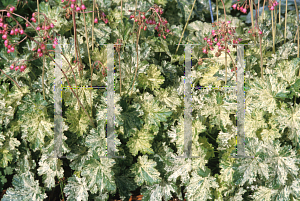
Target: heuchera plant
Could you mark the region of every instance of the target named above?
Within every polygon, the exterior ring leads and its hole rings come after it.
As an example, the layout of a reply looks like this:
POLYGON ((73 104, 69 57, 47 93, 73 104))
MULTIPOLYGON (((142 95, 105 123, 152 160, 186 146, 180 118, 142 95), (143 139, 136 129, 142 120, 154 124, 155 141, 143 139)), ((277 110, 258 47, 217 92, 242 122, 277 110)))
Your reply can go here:
MULTIPOLYGON (((198 91, 193 89, 193 105, 192 138, 193 155, 200 158, 186 159, 176 158, 183 155, 184 147, 184 97, 182 83, 182 65, 161 59, 161 63, 155 64, 159 59, 155 56, 156 48, 164 46, 166 52, 170 51, 164 40, 172 40, 177 42, 180 36, 175 26, 169 27, 169 18, 161 17, 165 12, 159 5, 145 4, 138 10, 131 10, 125 19, 122 15, 122 0, 120 13, 118 6, 107 16, 95 1, 91 5, 77 0, 65 0, 57 10, 49 8, 49 17, 38 9, 46 10, 45 2, 37 3, 37 11, 25 20, 26 27, 22 27, 14 17, 19 17, 14 6, 8 5, 6 9, 0 11, 0 29, 5 48, 4 57, 18 50, 18 44, 29 38, 28 48, 23 51, 33 59, 4 64, 4 70, 0 70, 20 87, 5 71, 18 78, 39 67, 31 62, 37 59, 43 59, 43 69, 41 73, 35 71, 36 80, 26 80, 30 84, 22 83, 22 93, 15 87, 10 89, 9 83, 4 82, 0 87, 0 190, 6 179, 4 175, 15 175, 2 200, 55 200, 52 196, 47 197, 44 191, 49 191, 59 185, 60 189, 53 190, 57 199, 70 200, 107 200, 118 191, 123 200, 128 200, 130 192, 140 187, 143 200, 169 200, 175 194, 182 200, 185 194, 187 200, 240 200, 252 198, 257 200, 270 199, 278 200, 289 199, 299 200, 299 140, 297 131, 298 127, 299 101, 292 103, 291 99, 299 95, 299 80, 294 73, 299 69, 299 59, 286 60, 295 54, 295 45, 291 43, 283 47, 266 62, 266 79, 255 78, 246 81, 245 152, 255 157, 244 159, 233 159, 229 157, 235 149, 236 120, 229 115, 236 115, 235 93, 226 95, 213 89, 198 91), (67 159, 48 158, 53 151, 54 142, 53 119, 53 108, 50 87, 53 71, 53 48, 66 41, 58 34, 54 37, 54 31, 62 21, 52 19, 59 13, 71 20, 65 27, 73 24, 74 31, 70 51, 62 55, 69 70, 62 70, 67 82, 71 87, 67 73, 71 71, 76 85, 89 82, 88 70, 82 68, 89 63, 91 71, 91 81, 102 84, 107 73, 103 54, 93 49, 93 32, 97 33, 96 38, 109 36, 114 45, 119 61, 119 74, 120 94, 115 90, 115 132, 119 134, 115 141, 117 145, 116 153, 126 156, 126 160, 111 158, 99 158, 105 156, 107 139, 106 123, 107 107, 105 92, 93 93, 93 106, 88 104, 89 97, 84 89, 69 92, 65 90, 63 98, 65 107, 63 117, 69 124, 64 126, 62 140, 63 153, 68 155, 67 159), (133 42, 136 36, 136 56, 130 51, 121 52, 121 48, 129 39, 130 31, 133 42), (132 96, 122 96, 122 87, 135 92, 132 96), (113 31, 108 26, 123 24, 122 29, 113 31), (30 37, 28 27, 35 29, 36 37, 30 37), (81 77, 77 81, 74 71, 77 66, 81 77), (140 68, 135 90, 133 90, 138 67, 140 68), (12 36, 22 36, 20 42, 15 42, 12 36), (96 120, 93 128, 88 127, 88 122, 92 122, 96 120), (93 56, 90 59, 89 50, 92 44, 93 56), (121 13, 120 22, 113 19, 121 13), (37 179, 37 175, 41 176, 43 187, 37 179), (92 31, 92 43, 87 35, 92 31), (100 70, 99 74, 93 74, 93 69, 100 70), (136 69, 131 61, 137 59, 136 69), (149 35, 153 30, 158 37, 149 35), (42 83, 44 98, 40 93, 42 83), (10 20, 16 21, 16 25, 11 25, 10 20), (44 87, 44 75, 46 79, 46 91, 44 87), (88 13, 92 13, 94 17, 89 17, 88 13), (139 57, 143 58, 139 65, 139 57), (78 101, 84 113, 78 106, 78 101)), ((226 20, 225 14, 225 22, 218 21, 213 24, 214 30, 204 36, 205 47, 198 49, 196 53, 205 54, 217 48, 217 52, 214 56, 218 58, 223 51, 233 60, 228 49, 229 43, 235 46, 242 41, 241 36, 236 36, 235 27, 230 27, 231 22, 226 20)), ((256 17, 256 25, 248 35, 255 37, 256 33, 261 37, 267 28, 259 28, 256 17)), ((234 5, 244 13, 253 6, 251 1, 234 5)), ((244 53, 256 56, 256 48, 251 47, 244 53)), ((248 66, 256 64, 254 58, 248 66)), ((270 40, 265 36, 266 43, 270 44, 270 40)))

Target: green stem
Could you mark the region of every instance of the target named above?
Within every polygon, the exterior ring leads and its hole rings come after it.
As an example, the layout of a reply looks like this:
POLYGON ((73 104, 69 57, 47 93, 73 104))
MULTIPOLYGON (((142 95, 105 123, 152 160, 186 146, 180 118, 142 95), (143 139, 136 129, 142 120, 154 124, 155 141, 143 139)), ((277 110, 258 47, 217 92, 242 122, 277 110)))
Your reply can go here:
MULTIPOLYGON (((300 49, 299 44, 299 16, 298 9, 297 5, 296 0, 294 0, 297 17, 297 22, 298 20, 297 24, 297 28, 298 40, 298 47, 297 58, 299 58, 299 47, 300 49)), ((299 74, 300 76, 300 72, 299 70, 299 74)))
POLYGON ((192 12, 195 4, 196 0, 194 0, 191 11, 188 18, 183 31, 178 45, 176 50, 175 54, 175 56, 177 52, 182 39, 186 28, 190 18, 192 12))
POLYGON ((94 23, 95 15, 94 17, 95 13, 95 0, 93 0, 93 11, 92 26, 92 51, 94 51, 94 42, 93 44, 94 36, 94 23))
MULTIPOLYGON (((86 22, 85 13, 83 13, 84 19, 85 30, 86 42, 88 54, 89 62, 91 73, 91 86, 92 88, 92 83, 93 69, 91 64, 91 60, 89 50, 89 45, 88 47, 89 41, 89 37, 88 39, 87 33, 86 22)), ((92 90, 90 90, 90 103, 92 109, 92 90)))
POLYGON ((137 73, 138 67, 138 44, 140 32, 141 28, 139 26, 138 30, 139 29, 137 36, 136 48, 137 54, 137 64, 135 74, 133 81, 132 88, 130 95, 132 94, 132 91, 134 86, 135 78, 137 73))
POLYGON ((80 104, 80 105, 83 109, 86 114, 90 120, 91 125, 95 128, 97 127, 95 126, 93 121, 88 113, 85 109, 83 105, 76 94, 73 90, 69 82, 69 80, 66 75, 65 73, 55 61, 48 53, 49 58, 59 67, 65 77, 72 92, 76 97, 78 101, 80 104))
POLYGON ((218 0, 216 0, 216 7, 217 19, 217 23, 218 21, 218 0))
POLYGON ((286 4, 285 15, 285 27, 284 40, 284 45, 286 42, 286 34, 287 20, 287 0, 286 0, 286 4))
POLYGON ((21 90, 20 86, 18 85, 16 81, 11 78, 11 77, 4 73, 4 70, 3 72, 1 68, 0 71, 4 74, 15 83, 20 90, 21 90))
POLYGON ((273 10, 271 10, 271 14, 272 24, 272 29, 273 43, 273 54, 275 54, 275 37, 273 25, 274 24, 273 20, 274 22, 273 17, 273 10))
POLYGON ((38 12, 38 24, 40 24, 39 15, 39 0, 37 0, 37 4, 38 12))
MULTIPOLYGON (((135 2, 135 6, 134 17, 136 17, 137 1, 137 0, 135 2)), ((135 27, 135 20, 132 22, 134 23, 133 26, 133 31, 135 27)), ((134 43, 134 37, 132 37, 132 43, 134 43)))
POLYGON ((45 95, 44 82, 44 68, 45 64, 44 66, 45 62, 45 55, 43 55, 43 66, 42 77, 42 81, 43 93, 43 97, 45 101, 46 99, 45 100, 45 95))
POLYGON ((227 42, 225 39, 225 87, 227 83, 227 42))
MULTIPOLYGON (((252 33, 254 33, 254 29, 255 31, 254 26, 253 12, 253 0, 249 0, 250 2, 250 9, 251 15, 252 29, 252 33)), ((256 44, 256 40, 254 40, 255 46, 256 44)))
POLYGON ((261 20, 261 24, 263 22, 264 14, 264 10, 265 0, 264 0, 263 7, 262 15, 261 20))

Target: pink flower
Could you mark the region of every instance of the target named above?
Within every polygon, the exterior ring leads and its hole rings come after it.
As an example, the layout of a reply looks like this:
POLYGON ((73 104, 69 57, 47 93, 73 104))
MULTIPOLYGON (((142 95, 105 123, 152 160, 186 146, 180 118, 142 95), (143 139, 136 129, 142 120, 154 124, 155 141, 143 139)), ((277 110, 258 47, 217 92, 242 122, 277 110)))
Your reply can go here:
POLYGON ((207 50, 205 49, 203 49, 203 53, 207 54, 207 50))
POLYGON ((270 10, 274 10, 274 8, 275 7, 271 6, 270 10))
POLYGON ((259 34, 262 34, 262 31, 259 31, 259 34))
POLYGON ((227 21, 228 24, 232 23, 230 22, 232 21, 227 21))
POLYGON ((236 10, 237 5, 235 4, 232 6, 234 10, 235 8, 236 10))
POLYGON ((228 48, 227 50, 228 54, 230 51, 228 48))
POLYGON ((218 39, 216 38, 214 40, 216 43, 218 39))
POLYGON ((207 39, 205 36, 204 40, 206 41, 207 39))
POLYGON ((54 28, 54 24, 52 22, 50 25, 51 28, 54 28))
POLYGON ((218 41, 217 46, 220 46, 220 43, 218 41))
POLYGON ((84 4, 82 4, 81 7, 82 10, 85 10, 86 8, 84 4))

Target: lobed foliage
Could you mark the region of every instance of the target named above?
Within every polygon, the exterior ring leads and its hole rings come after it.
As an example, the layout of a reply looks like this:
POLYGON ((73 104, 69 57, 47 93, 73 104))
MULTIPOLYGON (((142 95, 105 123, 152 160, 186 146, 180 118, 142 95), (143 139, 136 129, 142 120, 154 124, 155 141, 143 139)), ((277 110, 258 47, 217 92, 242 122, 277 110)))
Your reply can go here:
MULTIPOLYGON (((130 45, 132 26, 128 9, 134 10, 134 0, 123 1, 124 12, 121 20, 119 1, 97 1, 107 14, 110 24, 100 23, 94 25, 95 50, 91 55, 91 61, 100 61, 106 66, 106 47, 98 44, 111 43, 121 37, 126 45, 120 55, 122 74, 122 95, 120 95, 120 75, 116 64, 115 75, 115 137, 116 153, 126 159, 99 158, 106 155, 107 138, 106 134, 107 92, 103 90, 91 90, 79 89, 75 92, 88 112, 96 122, 96 128, 92 128, 86 115, 71 92, 67 90, 62 91, 63 105, 63 137, 62 152, 68 159, 49 158, 54 153, 54 125, 53 98, 54 62, 47 57, 45 64, 44 84, 46 99, 42 95, 42 59, 28 62, 28 68, 21 74, 10 70, 8 61, 16 61, 30 58, 35 44, 27 40, 18 49, 22 54, 7 54, 0 43, 1 69, 21 86, 21 91, 5 76, 1 74, 0 100, 0 190, 8 188, 2 200, 46 200, 48 192, 54 189, 58 180, 69 174, 63 190, 67 200, 107 200, 118 192, 122 199, 128 199, 131 192, 139 188, 144 200, 168 200, 175 194, 182 200, 182 186, 187 200, 300 200, 299 160, 300 120, 299 91, 300 81, 298 77, 300 59, 296 57, 297 47, 293 40, 292 34, 295 30, 292 23, 288 23, 287 44, 281 45, 282 27, 276 40, 279 47, 275 54, 270 54, 272 46, 271 25, 266 19, 261 27, 264 33, 262 40, 265 71, 264 79, 260 78, 259 60, 260 60, 259 48, 254 45, 245 48, 246 71, 245 92, 245 149, 246 155, 255 157, 236 159, 230 157, 235 151, 235 132, 236 98, 235 91, 223 91, 219 89, 193 89, 192 142, 193 155, 200 158, 187 159, 175 158, 183 155, 184 145, 184 52, 183 48, 175 55, 176 44, 180 38, 182 29, 191 10, 191 0, 181 1, 169 0, 159 1, 147 0, 137 4, 137 8, 145 12, 154 2, 170 9, 164 16, 172 25, 170 30, 175 34, 164 40, 155 36, 153 28, 141 33, 137 53, 134 45, 130 45), (138 58, 137 80, 133 85, 133 94, 129 95, 138 58), (7 186, 9 176, 12 176, 11 186, 7 186), (213 167, 219 165, 219 172, 213 167)), ((67 35, 73 25, 71 20, 65 20, 60 0, 54 0, 40 3, 40 11, 52 19, 56 19, 55 32, 62 33, 57 37, 59 44, 68 44, 62 48, 63 53, 72 66, 75 52, 74 39, 67 35)), ((184 37, 182 43, 197 43, 192 53, 192 63, 203 55, 202 51, 204 34, 212 30, 211 23, 203 22, 210 6, 204 1, 195 6, 192 16, 195 20, 187 25, 187 37, 184 37)), ((192 68, 192 81, 194 86, 223 85, 225 79, 224 54, 217 58, 210 54, 211 60, 192 68)), ((76 14, 79 50, 84 66, 81 78, 75 70, 78 85, 88 85, 91 73, 88 67, 88 53, 86 48, 84 22, 82 15, 76 14)), ((92 74, 93 85, 102 86, 107 85, 107 78, 95 70, 92 74)), ((228 15, 227 19, 232 21, 233 26, 239 26, 241 33, 249 29, 239 18, 228 15)), ((229 80, 227 85, 235 85, 234 72, 227 66, 229 80)), ((88 34, 92 31, 91 27, 92 15, 86 15, 88 34)), ((225 1, 226 11, 230 8, 229 1, 225 1)), ((295 15, 290 10, 289 17, 295 20, 295 15)), ((71 71, 67 74, 74 86, 71 71)), ((232 47, 233 57, 236 60, 236 51, 232 47)), ((243 41, 249 41, 252 37, 245 36, 243 41)), ((62 78, 63 86, 67 85, 66 79, 62 78)), ((86 5, 90 5, 91 1, 83 1, 86 5)), ((67 66, 67 62, 63 60, 63 67, 67 66)))

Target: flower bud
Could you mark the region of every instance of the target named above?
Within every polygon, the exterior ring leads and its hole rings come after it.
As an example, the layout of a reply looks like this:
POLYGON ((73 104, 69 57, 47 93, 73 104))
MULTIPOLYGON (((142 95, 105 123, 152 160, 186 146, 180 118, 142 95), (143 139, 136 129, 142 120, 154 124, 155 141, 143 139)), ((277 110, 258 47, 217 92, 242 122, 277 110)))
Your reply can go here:
POLYGON ((96 23, 98 23, 98 19, 96 17, 94 20, 94 23, 98 24, 96 23))
POLYGON ((52 22, 50 25, 51 28, 54 28, 54 24, 52 22))
POLYGON ((82 10, 85 10, 86 8, 84 4, 82 4, 81 7, 82 10))
POLYGON ((24 34, 24 30, 22 28, 20 31, 21 36, 22 35, 24 34))
POLYGON ((19 70, 19 66, 16 66, 15 69, 16 71, 19 70))
POLYGON ((7 16, 8 18, 12 16, 11 15, 10 13, 7 13, 7 16))

